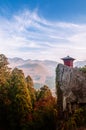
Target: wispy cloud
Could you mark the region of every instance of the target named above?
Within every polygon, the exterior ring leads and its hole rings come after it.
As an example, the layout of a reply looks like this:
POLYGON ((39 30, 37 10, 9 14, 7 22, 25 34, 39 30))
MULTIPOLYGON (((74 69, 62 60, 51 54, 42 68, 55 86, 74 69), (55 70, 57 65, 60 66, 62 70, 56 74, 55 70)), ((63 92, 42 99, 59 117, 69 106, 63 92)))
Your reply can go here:
POLYGON ((77 24, 64 22, 56 22, 49 21, 39 16, 37 10, 33 11, 32 12, 28 10, 25 10, 23 11, 13 15, 10 19, 6 18, 7 17, 0 16, 0 53, 3 53, 10 57, 18 56, 23 58, 40 59, 44 59, 57 60, 57 62, 60 58, 61 57, 68 55, 70 55, 80 60, 82 59, 82 60, 86 59, 86 29, 86 25, 81 24, 77 24))

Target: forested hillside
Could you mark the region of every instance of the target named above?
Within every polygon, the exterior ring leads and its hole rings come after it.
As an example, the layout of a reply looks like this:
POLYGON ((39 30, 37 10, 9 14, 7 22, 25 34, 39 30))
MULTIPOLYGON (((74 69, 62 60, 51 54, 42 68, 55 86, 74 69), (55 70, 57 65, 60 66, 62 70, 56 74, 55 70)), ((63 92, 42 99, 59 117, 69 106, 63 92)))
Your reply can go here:
MULTIPOLYGON (((23 71, 17 68, 14 68, 12 71, 8 66, 8 60, 5 55, 1 54, 0 55, 0 130, 45 130, 77 130, 81 128, 83 128, 80 130, 84 130, 85 129, 86 117, 86 105, 78 108, 72 113, 71 113, 68 111, 62 111, 62 113, 61 117, 59 117, 60 113, 59 114, 61 106, 57 107, 58 106, 59 98, 53 97, 51 91, 47 85, 41 86, 42 87, 38 90, 37 91, 34 87, 34 83, 32 79, 29 74, 26 78, 24 75, 23 71)), ((81 67, 79 71, 81 71, 85 76, 86 72, 86 67, 82 68, 81 67)), ((60 92, 62 91, 58 91, 60 96, 61 93, 60 92)))
POLYGON ((15 68, 11 71, 10 67, 9 69, 8 66, 8 61, 6 57, 2 54, 0 56, 0 130, 38 130, 42 129, 49 130, 54 130, 56 126, 56 118, 57 114, 56 107, 56 99, 53 97, 51 92, 49 88, 45 85, 42 87, 37 92, 34 88, 34 84, 32 79, 29 75, 25 78, 23 71, 16 68, 15 68))

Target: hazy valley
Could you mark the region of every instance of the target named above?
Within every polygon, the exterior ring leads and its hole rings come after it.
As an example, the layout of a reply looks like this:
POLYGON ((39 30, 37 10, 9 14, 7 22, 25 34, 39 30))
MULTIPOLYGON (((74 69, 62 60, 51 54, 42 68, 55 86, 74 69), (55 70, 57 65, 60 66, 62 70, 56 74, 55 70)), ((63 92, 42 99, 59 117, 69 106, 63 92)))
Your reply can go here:
MULTIPOLYGON (((45 84, 49 86, 49 88, 53 91, 55 91, 55 73, 56 67, 58 63, 59 62, 47 60, 41 61, 43 60, 33 60, 29 59, 25 60, 21 58, 16 57, 14 58, 10 58, 8 59, 9 63, 9 65, 12 69, 16 67, 23 70, 23 71, 25 75, 25 76, 30 75, 32 78, 34 82, 35 88, 37 88, 37 89, 41 87, 45 84)), ((74 66, 77 67, 81 67, 85 65, 86 65, 86 60, 84 61, 78 61, 74 63, 74 66)))

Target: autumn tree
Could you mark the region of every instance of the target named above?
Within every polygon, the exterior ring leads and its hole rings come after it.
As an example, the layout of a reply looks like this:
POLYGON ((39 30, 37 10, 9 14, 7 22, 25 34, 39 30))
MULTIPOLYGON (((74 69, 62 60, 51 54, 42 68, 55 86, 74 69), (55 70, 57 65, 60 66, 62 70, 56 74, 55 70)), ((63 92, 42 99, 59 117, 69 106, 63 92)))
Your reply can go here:
POLYGON ((52 96, 52 94, 50 90, 47 85, 44 85, 44 86, 40 88, 40 93, 38 95, 38 99, 44 99, 50 96, 52 96))
POLYGON ((38 90, 37 102, 35 103, 34 114, 34 118, 35 118, 34 120, 36 121, 36 125, 35 127, 39 126, 38 127, 38 129, 42 129, 49 130, 55 129, 56 125, 57 112, 56 107, 56 98, 53 97, 51 92, 49 88, 47 88, 49 87, 45 85, 39 89, 41 90, 39 92, 38 90), (40 122, 40 125, 38 125, 38 122, 40 122))
POLYGON ((31 102, 33 107, 34 107, 34 104, 36 100, 36 90, 34 88, 34 84, 32 78, 29 76, 27 76, 26 79, 26 84, 31 98, 31 102))
POLYGON ((4 54, 0 54, 0 128, 3 127, 7 126, 5 125, 8 124, 7 121, 6 114, 7 116, 8 107, 10 103, 10 101, 8 95, 9 88, 10 78, 10 74, 11 72, 9 67, 8 66, 8 60, 4 54))
POLYGON ((8 66, 9 62, 8 64, 8 60, 4 54, 0 54, 0 86, 3 86, 8 84, 8 80, 10 75, 10 68, 8 66))
POLYGON ((12 126, 10 126, 12 130, 14 128, 15 129, 19 127, 19 129, 23 128, 23 126, 24 128, 27 121, 28 123, 29 117, 30 112, 31 114, 32 109, 31 100, 29 92, 27 88, 25 78, 23 73, 22 70, 20 70, 16 68, 12 71, 11 77, 10 88, 9 93, 9 97, 11 101, 9 112, 10 114, 9 118, 10 124, 12 126))

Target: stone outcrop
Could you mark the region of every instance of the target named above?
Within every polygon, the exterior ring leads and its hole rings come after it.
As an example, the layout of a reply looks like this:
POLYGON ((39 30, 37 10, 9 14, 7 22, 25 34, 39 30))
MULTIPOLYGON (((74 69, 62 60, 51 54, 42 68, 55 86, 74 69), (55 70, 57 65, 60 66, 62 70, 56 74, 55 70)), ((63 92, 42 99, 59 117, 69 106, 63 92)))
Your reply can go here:
POLYGON ((86 76, 80 71, 76 68, 73 68, 60 64, 59 63, 56 69, 56 83, 57 93, 58 107, 59 111, 63 111, 67 109, 67 104, 74 104, 72 103, 81 104, 86 104, 86 76))

